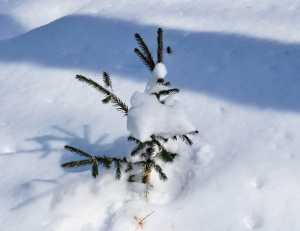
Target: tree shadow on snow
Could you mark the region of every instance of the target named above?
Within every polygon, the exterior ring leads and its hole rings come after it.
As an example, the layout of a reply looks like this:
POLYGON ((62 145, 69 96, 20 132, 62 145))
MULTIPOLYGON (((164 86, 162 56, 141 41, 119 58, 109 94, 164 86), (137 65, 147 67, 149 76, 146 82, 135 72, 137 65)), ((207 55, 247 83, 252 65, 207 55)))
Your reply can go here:
MULTIPOLYGON (((42 159, 47 158, 51 154, 59 152, 62 153, 60 164, 65 163, 70 161, 74 161, 82 159, 82 157, 68 151, 64 149, 64 145, 74 146, 72 147, 78 148, 88 153, 93 156, 100 155, 112 156, 121 157, 126 156, 133 148, 134 144, 128 142, 127 137, 123 136, 118 138, 111 143, 103 143, 109 134, 103 134, 96 140, 93 143, 90 138, 91 133, 90 129, 90 125, 85 124, 83 127, 83 134, 79 135, 66 129, 56 125, 52 126, 56 134, 60 132, 60 135, 47 135, 41 136, 37 135, 36 137, 26 139, 25 141, 34 142, 40 146, 39 148, 31 149, 22 149, 12 153, 1 153, 1 155, 14 155, 21 154, 38 153, 42 159)), ((64 169, 64 171, 69 172, 79 172, 83 171, 90 170, 89 166, 86 167, 73 169, 64 169)))
MULTIPOLYGON (((35 142, 41 147, 39 148, 27 150, 20 150, 14 153, 4 153, 0 155, 11 155, 33 153, 37 153, 41 154, 40 158, 45 158, 51 155, 57 154, 57 152, 61 152, 60 164, 71 161, 81 160, 82 157, 63 149, 64 145, 72 146, 80 149, 94 156, 99 155, 122 157, 130 153, 134 145, 134 144, 128 142, 126 137, 120 137, 109 144, 103 143, 108 135, 106 134, 101 135, 98 139, 92 142, 90 137, 91 133, 89 125, 83 125, 83 134, 79 135, 59 126, 52 126, 54 133, 60 135, 53 135, 37 136, 26 140, 30 142, 35 142), (61 143, 61 147, 58 148, 58 143, 61 143)), ((19 194, 13 196, 24 198, 21 202, 10 209, 15 210, 20 209, 37 201, 52 195, 52 201, 50 207, 52 210, 60 201, 61 193, 67 190, 71 187, 74 192, 81 183, 79 182, 69 182, 60 183, 58 178, 56 179, 47 180, 41 179, 34 179, 28 182, 18 186, 17 190, 13 190, 19 194)), ((92 167, 88 166, 74 169, 64 169, 65 172, 77 172, 90 171, 92 167)), ((99 176, 106 174, 115 174, 113 169, 107 171, 100 166, 99 169, 99 176)), ((89 175, 78 179, 78 181, 85 181, 92 177, 89 175)))
MULTIPOLYGON (((164 34, 164 47, 171 46, 172 54, 165 53, 165 62, 168 68, 167 78, 172 82, 173 86, 179 86, 183 90, 188 90, 233 102, 263 109, 271 109, 300 112, 300 71, 300 48, 299 44, 280 43, 275 41, 230 34, 199 32, 191 32, 165 29, 164 34)), ((77 69, 77 74, 87 71, 97 74, 108 71, 112 76, 116 75, 140 81, 147 81, 150 74, 132 50, 137 46, 133 33, 140 33, 148 45, 155 58, 156 48, 156 26, 139 25, 132 22, 81 15, 73 15, 64 17, 15 38, 0 42, 0 62, 31 62, 48 67, 68 68, 77 69)))

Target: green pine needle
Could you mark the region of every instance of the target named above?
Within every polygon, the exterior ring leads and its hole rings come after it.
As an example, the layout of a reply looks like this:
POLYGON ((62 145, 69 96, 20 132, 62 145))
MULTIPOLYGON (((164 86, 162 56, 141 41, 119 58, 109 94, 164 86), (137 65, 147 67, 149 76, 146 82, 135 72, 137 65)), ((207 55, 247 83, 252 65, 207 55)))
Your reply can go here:
POLYGON ((92 156, 87 153, 86 153, 83 151, 79 149, 75 148, 71 146, 65 145, 64 148, 69 151, 73 152, 81 156, 89 158, 92 158, 92 156))
POLYGON ((110 95, 110 92, 99 84, 92 80, 92 79, 85 77, 81 75, 76 75, 76 79, 79 81, 83 82, 91 86, 98 91, 107 96, 110 95))
POLYGON ((110 87, 112 90, 112 82, 108 73, 107 72, 103 72, 103 81, 105 85, 105 87, 108 87, 106 88, 110 87))
POLYGON ((95 157, 98 163, 102 165, 105 169, 110 169, 111 167, 112 159, 104 155, 103 157, 97 156, 95 157))
POLYGON ((162 85, 164 84, 164 78, 160 78, 157 80, 157 84, 162 85))
POLYGON ((173 89, 163 90, 158 93, 160 97, 161 96, 165 96, 173 94, 179 93, 180 90, 176 88, 173 89))
POLYGON ((167 82, 162 85, 167 86, 169 86, 167 87, 171 86, 171 83, 170 82, 167 82))
POLYGON ((152 72, 155 66, 156 65, 154 65, 150 62, 149 61, 147 57, 137 48, 135 48, 134 51, 136 54, 142 61, 151 72, 152 72))
POLYGON ((163 63, 163 30, 160 28, 158 28, 157 35, 157 63, 163 63))
POLYGON ((166 175, 162 170, 162 169, 159 165, 155 164, 153 164, 153 167, 158 174, 159 175, 159 179, 165 182, 165 181, 169 180, 168 179, 166 175))
POLYGON ((120 180, 121 176, 121 172, 122 166, 120 162, 121 161, 115 161, 115 166, 114 167, 116 171, 115 175, 115 179, 118 180, 120 180))
POLYGON ((111 100, 116 108, 117 108, 118 111, 122 111, 124 114, 124 116, 127 116, 128 112, 128 106, 119 99, 118 97, 111 93, 110 96, 111 96, 111 100))
POLYGON ((91 170, 93 178, 96 178, 98 176, 99 172, 97 164, 94 163, 92 166, 92 170, 91 170))
POLYGON ((160 153, 159 158, 161 158, 164 162, 168 162, 173 163, 175 158, 177 155, 177 154, 166 151, 168 150, 163 149, 160 153))
POLYGON ((133 164, 135 165, 143 167, 147 164, 146 163, 145 161, 138 161, 133 164))
POLYGON ((143 54, 146 58, 148 61, 150 67, 152 67, 152 70, 149 71, 152 71, 154 69, 155 65, 152 55, 148 48, 148 47, 143 40, 141 36, 137 33, 135 34, 135 38, 143 52, 143 54))
POLYGON ((102 103, 106 104, 110 102, 111 98, 111 96, 109 96, 107 97, 102 100, 102 103))
POLYGON ((138 144, 141 143, 139 140, 131 136, 130 136, 126 138, 128 139, 127 140, 131 142, 132 141, 138 144))
POLYGON ((192 145, 193 143, 189 138, 187 135, 180 135, 179 138, 188 145, 192 145))
POLYGON ((134 179, 135 175, 130 175, 127 181, 130 182, 135 182, 134 179))
POLYGON ((89 159, 85 160, 74 161, 68 162, 61 165, 62 168, 76 168, 83 167, 88 165, 92 165, 94 163, 89 159))
POLYGON ((127 169, 126 167, 125 173, 129 173, 129 172, 133 171, 134 167, 133 169, 133 164, 130 162, 127 163, 127 169))

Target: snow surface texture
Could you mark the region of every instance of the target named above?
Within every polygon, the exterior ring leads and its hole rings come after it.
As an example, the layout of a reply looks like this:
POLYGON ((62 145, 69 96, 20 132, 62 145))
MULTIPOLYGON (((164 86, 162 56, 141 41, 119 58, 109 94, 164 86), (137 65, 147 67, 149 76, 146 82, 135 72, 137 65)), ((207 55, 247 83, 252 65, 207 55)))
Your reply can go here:
POLYGON ((183 135, 196 130, 196 129, 189 119, 186 111, 181 104, 179 100, 177 100, 171 95, 166 98, 168 104, 162 105, 157 99, 155 95, 151 95, 151 93, 156 93, 169 88, 158 84, 157 85, 157 80, 166 76, 167 70, 164 64, 158 63, 153 70, 152 75, 147 85, 144 93, 138 92, 134 93, 130 101, 132 107, 129 109, 127 119, 127 128, 130 133, 130 135, 143 142, 147 140, 151 140, 151 135, 160 136, 166 138, 170 138, 177 135, 183 135))
POLYGON ((299 80, 300 46, 299 14, 300 2, 293 0, 264 0, 242 1, 237 0, 169 1, 127 1, 57 0, 1 0, 0 5, 0 104, 0 179, 0 231, 32 230, 59 231, 134 231, 138 225, 135 216, 142 218, 155 210, 153 214, 145 220, 144 231, 162 230, 245 231, 251 230, 266 231, 300 231, 300 132, 300 84, 299 80), (125 156, 133 149, 127 141, 126 119, 112 107, 101 104, 101 94, 74 79, 75 74, 87 75, 100 83, 102 70, 111 73, 115 93, 128 104, 134 91, 143 92, 149 72, 135 55, 132 49, 137 46, 133 33, 140 33, 154 55, 156 47, 156 32, 158 25, 164 29, 164 44, 171 47, 173 53, 164 55, 164 62, 168 67, 168 75, 173 86, 181 89, 180 98, 196 128, 202 134, 193 138, 194 144, 191 148, 179 143, 176 149, 181 154, 174 164, 163 166, 170 180, 163 184, 154 173, 150 178, 154 186, 150 191, 149 204, 145 203, 143 186, 139 184, 128 184, 124 176, 119 183, 114 180, 113 171, 100 170, 100 177, 94 181, 88 169, 62 170, 60 164, 75 159, 74 155, 63 150, 64 144, 75 146, 95 155, 100 154, 125 156))

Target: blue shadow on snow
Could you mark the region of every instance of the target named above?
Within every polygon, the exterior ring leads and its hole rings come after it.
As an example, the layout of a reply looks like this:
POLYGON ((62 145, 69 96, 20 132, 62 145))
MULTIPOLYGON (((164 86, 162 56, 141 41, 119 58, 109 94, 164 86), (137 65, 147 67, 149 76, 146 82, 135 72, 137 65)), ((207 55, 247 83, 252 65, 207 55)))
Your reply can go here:
MULTIPOLYGON (((172 82, 173 86, 178 86, 183 90, 188 90, 244 105, 256 107, 262 109, 270 109, 300 112, 300 48, 299 44, 292 44, 280 43, 275 41, 228 34, 200 32, 191 32, 165 29, 164 34, 164 46, 171 46, 173 52, 169 54, 165 53, 165 62, 168 68, 167 78, 172 82)), ((139 25, 131 22, 81 15, 73 15, 64 17, 27 33, 11 39, 0 41, 0 61, 9 63, 16 62, 31 62, 45 67, 68 68, 77 69, 76 75, 85 71, 94 72, 98 74, 107 70, 112 76, 116 75, 139 81, 147 81, 150 74, 146 68, 136 56, 133 51, 137 44, 133 37, 136 32, 140 33, 148 45, 155 58, 156 56, 156 26, 139 25)))

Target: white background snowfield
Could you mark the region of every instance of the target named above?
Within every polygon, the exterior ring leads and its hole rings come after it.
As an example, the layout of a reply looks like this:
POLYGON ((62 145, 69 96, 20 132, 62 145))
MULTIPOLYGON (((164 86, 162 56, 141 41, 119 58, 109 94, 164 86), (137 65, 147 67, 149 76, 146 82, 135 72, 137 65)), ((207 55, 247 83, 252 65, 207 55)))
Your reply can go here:
POLYGON ((143 230, 214 231, 300 231, 300 2, 295 0, 203 0, 199 1, 157 0, 146 1, 38 0, 0 0, 0 204, 0 231, 121 231, 134 231, 138 225, 134 217, 142 218, 154 211, 145 221, 143 230), (132 50, 138 46, 134 38, 134 33, 140 33, 154 55, 156 51, 156 31, 158 27, 164 28, 164 45, 172 48, 172 54, 164 53, 164 63, 169 71, 165 79, 181 90, 179 96, 191 122, 200 134, 193 137, 194 146, 189 147, 180 142, 170 145, 181 154, 174 164, 167 164, 162 167, 170 180, 161 183, 155 173, 151 175, 152 186, 147 205, 144 195, 144 185, 126 183, 127 175, 123 174, 119 182, 114 179, 114 171, 101 170, 97 179, 92 179, 89 168, 64 170, 60 164, 79 158, 63 149, 64 145, 75 146, 93 155, 108 155, 121 156, 128 155, 134 146, 125 139, 129 135, 126 118, 111 106, 101 104, 102 95, 74 78, 79 73, 101 83, 103 70, 111 74, 115 94, 131 107, 130 100, 134 92, 143 92, 151 74, 132 50))

